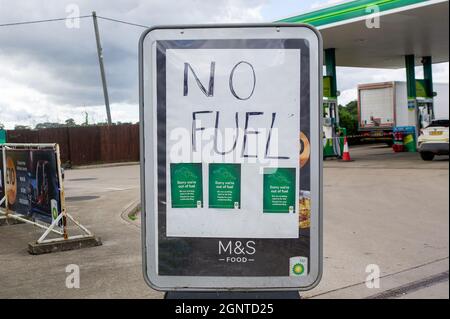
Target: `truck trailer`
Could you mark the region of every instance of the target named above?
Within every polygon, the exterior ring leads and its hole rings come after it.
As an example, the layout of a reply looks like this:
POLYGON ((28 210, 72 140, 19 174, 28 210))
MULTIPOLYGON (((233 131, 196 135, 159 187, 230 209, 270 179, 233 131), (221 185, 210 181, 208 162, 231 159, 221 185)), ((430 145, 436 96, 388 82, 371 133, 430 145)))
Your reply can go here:
POLYGON ((432 119, 444 118, 448 119, 449 113, 448 107, 449 103, 449 87, 448 83, 433 83, 434 99, 424 99, 418 98, 415 105, 408 101, 407 94, 406 82, 384 82, 379 83, 363 84, 358 86, 358 127, 359 131, 363 137, 382 139, 388 142, 392 141, 392 133, 395 127, 399 127, 412 126, 416 128, 416 137, 420 129, 427 126, 432 119), (429 107, 432 103, 433 108, 429 107))

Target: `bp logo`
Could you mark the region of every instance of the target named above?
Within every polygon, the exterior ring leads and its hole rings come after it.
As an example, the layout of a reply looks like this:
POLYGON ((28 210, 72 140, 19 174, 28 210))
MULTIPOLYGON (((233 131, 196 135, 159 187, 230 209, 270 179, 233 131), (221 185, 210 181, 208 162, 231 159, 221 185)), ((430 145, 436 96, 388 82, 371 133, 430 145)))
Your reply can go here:
POLYGON ((306 257, 299 256, 295 257, 291 257, 289 262, 290 266, 290 276, 303 276, 307 275, 308 269, 308 258, 306 257))
POLYGON ((303 264, 299 263, 298 263, 293 266, 292 271, 295 275, 302 275, 304 272, 304 268, 303 264))
POLYGON ((58 217, 58 212, 56 207, 55 206, 52 210, 52 218, 55 219, 58 217))
POLYGON ((58 207, 58 203, 55 199, 51 199, 51 207, 52 221, 53 221, 57 218, 59 214, 58 207))

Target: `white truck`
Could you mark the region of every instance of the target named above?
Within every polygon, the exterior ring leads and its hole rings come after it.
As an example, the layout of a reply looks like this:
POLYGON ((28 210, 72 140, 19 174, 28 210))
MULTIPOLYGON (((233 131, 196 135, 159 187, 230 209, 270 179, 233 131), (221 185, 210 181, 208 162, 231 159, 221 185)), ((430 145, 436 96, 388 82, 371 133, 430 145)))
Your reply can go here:
POLYGON ((427 114, 426 106, 429 101, 424 100, 423 102, 419 99, 418 107, 414 108, 409 107, 407 95, 406 82, 384 82, 380 83, 363 84, 358 86, 358 127, 360 132, 364 137, 373 138, 380 138, 390 140, 393 128, 397 126, 414 126, 418 130, 422 127, 417 127, 417 119, 420 118, 421 126, 426 126, 433 118, 438 119, 444 118, 448 119, 449 113, 449 87, 448 83, 433 83, 433 90, 436 94, 433 101, 434 115, 427 114))

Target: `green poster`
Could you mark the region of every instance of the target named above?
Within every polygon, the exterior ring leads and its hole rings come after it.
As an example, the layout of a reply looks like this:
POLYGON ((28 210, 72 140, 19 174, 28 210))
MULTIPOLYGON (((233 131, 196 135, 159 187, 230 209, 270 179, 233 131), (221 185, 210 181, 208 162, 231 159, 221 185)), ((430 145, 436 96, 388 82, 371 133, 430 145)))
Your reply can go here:
POLYGON ((416 80, 416 97, 421 98, 430 98, 434 95, 432 93, 428 92, 427 91, 427 85, 426 80, 416 80))
POLYGON ((171 184, 172 208, 199 208, 203 207, 202 171, 202 163, 179 163, 177 164, 170 164, 171 184))
POLYGON ((296 168, 279 168, 275 169, 271 168, 264 168, 263 187, 263 209, 264 213, 295 213, 296 172, 296 168))
POLYGON ((2 144, 6 143, 6 131, 2 129, 0 129, 0 144, 2 144))
POLYGON ((239 209, 241 205, 240 195, 241 187, 241 168, 240 164, 217 164, 209 164, 209 207, 212 208, 239 209))
POLYGON ((331 98, 332 96, 331 91, 331 87, 332 77, 330 76, 324 76, 323 79, 323 97, 326 98, 331 98))

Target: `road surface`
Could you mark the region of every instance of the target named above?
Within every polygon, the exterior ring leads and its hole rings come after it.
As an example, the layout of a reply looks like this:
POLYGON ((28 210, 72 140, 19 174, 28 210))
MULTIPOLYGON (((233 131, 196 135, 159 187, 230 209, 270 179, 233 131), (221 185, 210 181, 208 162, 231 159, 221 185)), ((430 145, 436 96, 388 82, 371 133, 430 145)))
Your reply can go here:
MULTIPOLYGON (((449 253, 449 162, 447 156, 431 162, 421 161, 418 154, 407 153, 395 154, 388 148, 380 145, 355 147, 350 149, 354 162, 325 161, 324 178, 324 272, 322 280, 318 287, 301 295, 310 298, 449 298, 448 281, 449 253), (379 288, 367 288, 367 265, 375 265, 380 271, 379 288)), ((139 165, 67 170, 65 183, 68 210, 93 232, 102 238, 103 246, 87 249, 36 256, 28 255, 27 242, 36 240, 42 234, 41 230, 29 225, 0 226, 0 264, 3 272, 0 278, 0 298, 162 298, 163 294, 147 287, 143 279, 141 265, 141 250, 139 221, 132 221, 122 213, 126 208, 139 199, 139 165), (66 267, 73 263, 80 267, 80 289, 70 289, 66 288, 66 267)))

